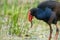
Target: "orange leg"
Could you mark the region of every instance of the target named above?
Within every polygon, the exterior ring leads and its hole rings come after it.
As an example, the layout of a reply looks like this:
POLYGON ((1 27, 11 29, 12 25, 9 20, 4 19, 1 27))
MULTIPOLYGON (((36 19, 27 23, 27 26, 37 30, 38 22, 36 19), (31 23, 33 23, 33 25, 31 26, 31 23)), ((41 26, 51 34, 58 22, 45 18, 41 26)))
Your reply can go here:
POLYGON ((52 30, 53 32, 51 25, 49 25, 50 29, 50 34, 48 40, 51 40, 52 36, 52 30))
POLYGON ((58 40, 59 29, 58 28, 57 23, 56 25, 56 29, 55 40, 58 40))

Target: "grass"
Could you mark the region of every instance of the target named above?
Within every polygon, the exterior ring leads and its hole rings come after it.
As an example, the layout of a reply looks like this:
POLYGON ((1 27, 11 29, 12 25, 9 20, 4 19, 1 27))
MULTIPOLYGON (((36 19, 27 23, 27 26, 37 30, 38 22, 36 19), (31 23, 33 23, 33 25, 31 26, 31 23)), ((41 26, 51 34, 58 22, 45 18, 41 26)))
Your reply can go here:
POLYGON ((4 7, 2 8, 3 10, 0 11, 4 11, 4 14, 3 15, 4 15, 4 19, 6 17, 7 18, 7 22, 6 23, 7 26, 9 25, 11 27, 9 28, 9 34, 13 34, 13 35, 21 35, 21 34, 26 34, 27 30, 28 30, 29 26, 30 23, 28 22, 28 19, 27 20, 28 16, 27 15, 29 9, 37 6, 38 2, 35 3, 35 2, 32 4, 31 3, 20 4, 20 5, 18 5, 18 1, 16 0, 14 2, 12 5, 10 5, 7 3, 7 0, 4 0, 4 3, 2 7, 4 7), (23 29, 23 32, 22 32, 23 29), (32 6, 31 6, 32 5, 32 6), (4 8, 4 9, 3 8, 4 8))
MULTIPOLYGON (((26 34, 28 34, 33 37, 37 36, 38 33, 39 35, 44 35, 44 33, 47 33, 46 35, 48 34, 49 28, 48 25, 44 22, 40 20, 40 21, 35 18, 33 19, 33 27, 31 28, 30 31, 32 31, 32 32, 29 32, 29 28, 30 28, 30 22, 28 21, 28 16, 27 15, 28 14, 28 11, 31 8, 37 7, 38 4, 40 2, 37 0, 32 4, 31 3, 25 3, 25 4, 22 3, 22 4, 20 4, 18 5, 18 1, 16 0, 14 1, 15 2, 10 5, 7 3, 7 0, 4 0, 4 2, 3 2, 4 4, 3 4, 0 6, 0 19, 2 19, 0 20, 0 30, 3 29, 6 26, 9 29, 7 31, 10 35, 15 35, 15 36, 25 36, 26 34), (37 30, 39 28, 41 28, 39 29, 40 31, 37 30), (42 26, 42 27, 39 27, 39 26, 42 26), (34 36, 34 35, 36 35, 34 36), (40 30, 41 29, 41 30, 40 30), (48 30, 48 31, 47 30, 48 30)), ((40 36, 41 38, 46 38, 44 36, 40 36)), ((4 32, 4 30, 3 30, 2 34, 7 32, 6 31, 4 32)), ((10 39, 13 40, 13 38, 10 39)), ((54 30, 56 30, 54 29, 54 30)), ((29 38, 27 40, 28 40, 29 38)), ((44 40, 42 39, 42 40, 44 40)), ((6 30, 6 29, 5 29, 6 30)), ((55 32, 54 32, 55 33, 55 32)), ((1 36, 0 36, 1 37, 1 36)), ((33 38, 32 38, 33 39, 33 38)), ((36 39, 35 39, 36 40, 36 39)))

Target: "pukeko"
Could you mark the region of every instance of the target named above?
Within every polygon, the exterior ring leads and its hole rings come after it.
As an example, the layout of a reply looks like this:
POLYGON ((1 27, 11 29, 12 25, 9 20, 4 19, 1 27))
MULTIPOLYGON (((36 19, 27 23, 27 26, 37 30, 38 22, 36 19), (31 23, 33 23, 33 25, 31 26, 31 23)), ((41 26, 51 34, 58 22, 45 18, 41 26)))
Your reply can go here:
POLYGON ((55 24, 56 26, 56 33, 55 40, 58 40, 59 29, 58 28, 57 21, 59 21, 60 19, 60 3, 59 2, 51 1, 46 1, 41 3, 36 7, 38 8, 33 8, 28 11, 28 19, 31 23, 31 28, 32 26, 32 20, 34 17, 39 20, 42 20, 48 24, 50 28, 50 34, 48 40, 51 40, 52 30, 53 32, 51 25, 51 24, 55 24))

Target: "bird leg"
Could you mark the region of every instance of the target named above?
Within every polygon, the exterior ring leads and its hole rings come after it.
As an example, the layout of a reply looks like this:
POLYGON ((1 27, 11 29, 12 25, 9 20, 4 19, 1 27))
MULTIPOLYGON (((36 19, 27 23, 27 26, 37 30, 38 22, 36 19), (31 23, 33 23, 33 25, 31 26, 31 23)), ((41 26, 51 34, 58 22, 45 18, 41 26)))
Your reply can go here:
POLYGON ((55 40, 58 40, 59 29, 58 28, 57 23, 56 25, 56 29, 55 40))
POLYGON ((49 24, 50 30, 50 34, 48 40, 51 40, 52 36, 52 30, 53 32, 51 25, 52 24, 49 24))
POLYGON ((49 19, 48 22, 50 29, 50 34, 48 40, 51 40, 52 35, 51 37, 52 33, 52 30, 53 32, 51 25, 52 22, 55 16, 55 13, 53 11, 52 14, 49 19))

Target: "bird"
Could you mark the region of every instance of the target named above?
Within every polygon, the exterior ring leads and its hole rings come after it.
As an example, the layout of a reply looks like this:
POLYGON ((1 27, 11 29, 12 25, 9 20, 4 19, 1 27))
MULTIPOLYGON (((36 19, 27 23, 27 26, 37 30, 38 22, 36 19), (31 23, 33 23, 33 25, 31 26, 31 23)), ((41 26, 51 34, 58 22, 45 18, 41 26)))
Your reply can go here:
POLYGON ((48 40, 51 40, 52 36, 53 29, 52 28, 51 24, 55 24, 56 25, 56 29, 55 40, 58 40, 59 30, 57 23, 59 20, 60 22, 60 3, 55 1, 47 1, 43 2, 39 4, 38 5, 36 8, 32 8, 29 10, 28 11, 28 19, 31 23, 31 28, 33 26, 32 23, 33 25, 32 20, 34 17, 39 20, 42 20, 48 24, 50 28, 50 34, 48 40))

